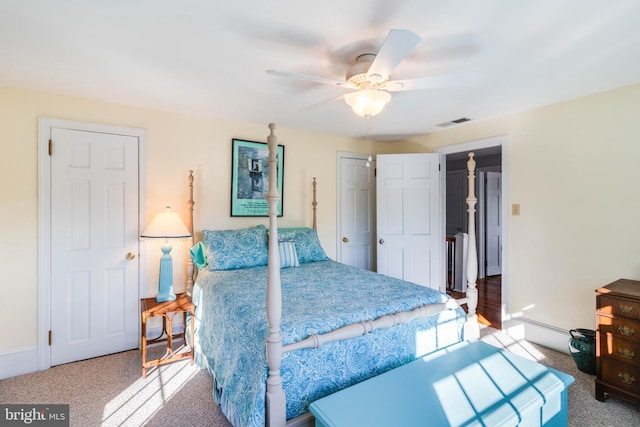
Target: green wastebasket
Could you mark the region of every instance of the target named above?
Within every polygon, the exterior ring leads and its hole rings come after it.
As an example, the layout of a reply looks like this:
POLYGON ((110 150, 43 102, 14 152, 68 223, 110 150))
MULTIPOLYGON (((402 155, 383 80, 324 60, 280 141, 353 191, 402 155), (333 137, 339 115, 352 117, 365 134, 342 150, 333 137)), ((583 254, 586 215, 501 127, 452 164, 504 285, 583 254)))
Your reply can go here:
POLYGON ((579 370, 592 375, 596 375, 596 357, 595 353, 596 343, 596 331, 594 330, 578 328, 569 331, 571 336, 569 347, 570 352, 579 370))

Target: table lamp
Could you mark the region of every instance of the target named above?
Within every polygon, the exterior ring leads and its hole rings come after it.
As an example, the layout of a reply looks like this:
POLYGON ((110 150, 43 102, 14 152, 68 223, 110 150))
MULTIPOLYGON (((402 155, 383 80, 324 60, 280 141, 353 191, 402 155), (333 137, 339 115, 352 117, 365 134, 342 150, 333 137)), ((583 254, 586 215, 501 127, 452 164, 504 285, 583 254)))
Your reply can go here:
POLYGON ((159 282, 159 292, 156 298, 157 302, 163 302, 175 300, 176 296, 173 292, 173 282, 172 259, 170 254, 172 247, 169 241, 190 238, 191 234, 177 213, 171 211, 168 205, 164 212, 159 213, 146 228, 140 237, 143 239, 164 239, 161 249, 163 253, 160 259, 159 282))

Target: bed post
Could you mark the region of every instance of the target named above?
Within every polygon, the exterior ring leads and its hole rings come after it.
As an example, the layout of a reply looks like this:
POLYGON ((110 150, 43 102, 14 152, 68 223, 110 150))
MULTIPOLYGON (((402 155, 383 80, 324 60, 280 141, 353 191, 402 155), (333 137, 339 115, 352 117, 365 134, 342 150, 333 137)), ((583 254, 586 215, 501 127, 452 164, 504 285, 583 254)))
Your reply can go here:
MULTIPOLYGON (((194 209, 193 186, 193 170, 190 170, 188 179, 189 185, 189 191, 190 197, 188 202, 189 218, 188 226, 191 234, 191 247, 195 246, 194 226, 193 215, 194 209)), ((193 288, 195 276, 195 270, 193 260, 190 254, 187 258, 187 279, 186 288, 185 292, 189 295, 192 295, 193 288)))
POLYGON ((312 228, 317 231, 317 215, 316 211, 317 209, 316 188, 317 186, 316 177, 313 177, 313 184, 312 182, 313 189, 313 193, 312 210, 313 214, 312 223, 312 228))
POLYGON ((280 265, 278 245, 277 220, 278 212, 277 205, 281 198, 278 193, 277 180, 277 138, 274 132, 275 124, 269 123, 270 133, 267 139, 269 151, 269 190, 266 197, 269 207, 268 213, 269 219, 268 269, 266 299, 266 312, 268 324, 268 333, 266 341, 266 351, 268 367, 268 376, 266 386, 265 423, 267 427, 283 427, 286 423, 286 404, 280 371, 282 351, 282 337, 280 333, 280 327, 282 308, 282 298, 280 276, 280 265))
POLYGON ((467 287, 466 291, 468 312, 465 327, 465 339, 475 338, 479 338, 479 326, 476 311, 478 299, 478 294, 476 285, 478 270, 478 265, 476 243, 475 215, 477 199, 475 195, 475 171, 476 163, 474 159, 474 153, 470 152, 467 164, 468 170, 468 196, 466 200, 468 208, 468 237, 467 260, 467 269, 466 273, 467 279, 467 287))

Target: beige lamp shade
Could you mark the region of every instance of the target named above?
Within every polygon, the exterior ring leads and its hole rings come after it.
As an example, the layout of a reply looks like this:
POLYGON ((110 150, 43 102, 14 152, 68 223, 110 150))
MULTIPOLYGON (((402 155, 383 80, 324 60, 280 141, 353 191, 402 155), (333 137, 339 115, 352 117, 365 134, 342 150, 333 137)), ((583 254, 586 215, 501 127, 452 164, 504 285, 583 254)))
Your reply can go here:
POLYGON ((187 228, 182 220, 177 213, 171 211, 168 205, 164 211, 159 213, 146 228, 140 237, 143 238, 153 238, 178 239, 191 237, 191 233, 187 228))

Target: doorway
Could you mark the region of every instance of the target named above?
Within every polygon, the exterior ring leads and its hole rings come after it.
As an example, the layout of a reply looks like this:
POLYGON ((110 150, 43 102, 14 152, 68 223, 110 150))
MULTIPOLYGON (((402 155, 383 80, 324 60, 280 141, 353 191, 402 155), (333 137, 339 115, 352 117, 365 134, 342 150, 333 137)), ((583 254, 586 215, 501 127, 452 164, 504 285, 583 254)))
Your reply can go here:
POLYGON ((140 268, 138 240, 141 214, 139 200, 143 198, 141 177, 146 175, 140 168, 146 144, 146 131, 142 130, 46 118, 40 118, 38 134, 39 270, 39 330, 38 334, 40 369, 60 364, 139 347, 139 298, 140 268))
MULTIPOLYGON (((508 290, 508 215, 508 148, 506 135, 439 148, 435 151, 441 153, 441 162, 445 170, 446 182, 443 187, 443 209, 445 209, 443 228, 447 237, 460 231, 465 232, 467 226, 466 185, 468 152, 474 152, 476 163, 476 193, 478 200, 476 216, 479 265, 477 285, 478 293, 478 305, 477 312, 481 323, 498 329, 502 327, 503 314, 508 312, 506 305, 508 290), (451 207, 464 202, 464 206, 457 211, 451 207), (464 189, 457 188, 464 185, 464 189), (488 260, 491 264, 488 269, 488 260)), ((448 291, 456 297, 462 297, 460 293, 448 291)))

